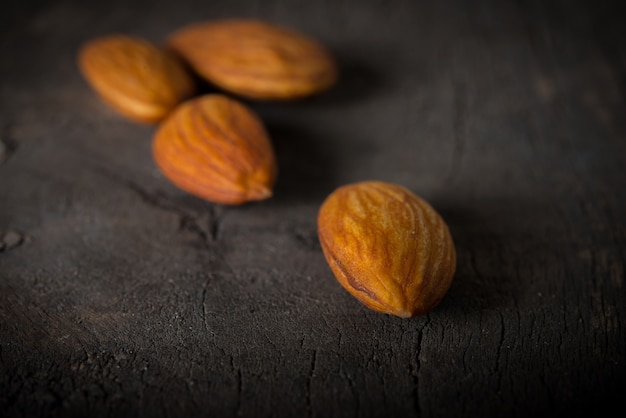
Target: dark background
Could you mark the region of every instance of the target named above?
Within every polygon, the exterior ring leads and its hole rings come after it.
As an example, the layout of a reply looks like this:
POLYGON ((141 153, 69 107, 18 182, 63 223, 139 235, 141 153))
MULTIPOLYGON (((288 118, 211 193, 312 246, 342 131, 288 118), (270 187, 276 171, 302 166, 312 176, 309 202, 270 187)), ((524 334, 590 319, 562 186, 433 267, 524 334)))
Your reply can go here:
POLYGON ((0 26, 0 416, 211 416, 420 417, 587 416, 615 408, 621 412, 626 381, 626 224, 625 35, 623 17, 611 3, 599 1, 329 1, 60 1, 3 2, 0 26), (160 43, 174 30, 196 20, 254 16, 311 34, 334 52, 343 76, 333 91, 298 103, 250 103, 266 123, 278 155, 280 174, 273 199, 236 208, 205 203, 173 187, 154 166, 150 146, 154 127, 129 122, 104 105, 81 78, 75 63, 77 48, 89 38, 114 32, 130 33, 160 43), (429 201, 448 222, 457 246, 458 266, 454 283, 440 306, 424 316, 405 320, 367 310, 339 286, 326 264, 317 241, 316 214, 322 201, 336 186, 369 178, 400 183, 429 201))

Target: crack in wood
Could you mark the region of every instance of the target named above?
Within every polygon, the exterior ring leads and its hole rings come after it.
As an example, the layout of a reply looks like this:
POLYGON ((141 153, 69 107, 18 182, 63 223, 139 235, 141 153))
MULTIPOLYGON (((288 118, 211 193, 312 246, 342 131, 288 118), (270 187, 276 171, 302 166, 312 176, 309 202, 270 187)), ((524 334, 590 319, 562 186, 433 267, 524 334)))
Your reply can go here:
POLYGON ((497 384, 496 386, 498 393, 501 389, 502 382, 502 377, 503 373, 501 363, 502 349, 504 344, 505 334, 505 326, 504 315, 500 311, 500 330, 498 344, 497 348, 495 370, 497 377, 497 384))
MULTIPOLYGON (((348 386, 353 397, 355 402, 355 406, 354 415, 358 417, 361 416, 361 408, 359 396, 359 392, 354 381, 350 376, 350 372, 346 370, 343 374, 348 382, 348 386)), ((340 369, 340 375, 342 370, 340 369)))
POLYGON ((207 286, 209 282, 208 280, 203 284, 201 303, 201 307, 202 319, 204 327, 207 332, 209 331, 207 321, 206 306, 205 306, 207 290, 207 286))
POLYGON ((140 198, 145 203, 153 207, 178 214, 180 216, 190 216, 189 213, 171 202, 167 197, 158 192, 151 192, 145 189, 133 181, 123 177, 101 166, 94 166, 93 170, 102 176, 113 182, 122 186, 131 191, 140 198))
POLYGON ((187 231, 192 233, 198 236, 201 240, 205 244, 212 241, 212 237, 203 230, 198 223, 197 217, 191 216, 184 214, 179 214, 179 224, 178 231, 187 231))
MULTIPOLYGON (((242 373, 241 368, 236 369, 237 373, 236 377, 237 397, 237 406, 236 410, 237 412, 237 416, 241 416, 242 414, 243 402, 243 377, 242 373)), ((231 363, 232 365, 232 361, 231 359, 231 363)))
POLYGON ((312 380, 315 375, 316 364, 317 360, 317 350, 314 349, 312 353, 311 360, 308 377, 307 376, 306 391, 306 403, 308 410, 308 415, 312 417, 313 409, 312 411, 311 392, 311 384, 312 380))
POLYGON ((412 372, 414 389, 413 399, 413 408, 416 412, 416 416, 420 417, 422 414, 422 408, 420 398, 420 382, 419 375, 421 368, 421 363, 420 356, 422 352, 422 348, 423 336, 425 328, 429 325, 431 320, 429 315, 427 313, 426 317, 426 321, 422 327, 418 330, 416 338, 417 338, 416 345, 416 352, 414 356, 414 364, 412 372))
POLYGON ((221 225, 221 221, 223 220, 224 211, 222 206, 216 204, 212 204, 209 208, 209 216, 208 229, 209 233, 208 236, 210 240, 214 242, 218 240, 221 225))
POLYGON ((94 171, 111 181, 122 186, 131 191, 140 198, 143 202, 152 207, 172 213, 179 217, 179 231, 187 231, 192 233, 199 237, 201 241, 207 246, 217 240, 220 232, 220 222, 222 221, 224 213, 222 207, 212 203, 208 208, 206 215, 208 219, 206 222, 207 226, 203 228, 201 219, 205 216, 196 212, 181 207, 173 202, 166 196, 159 192, 155 192, 147 190, 135 182, 117 174, 99 165, 93 166, 94 171))
POLYGON ((293 235, 298 246, 305 250, 310 251, 320 251, 321 247, 319 241, 317 231, 315 228, 306 229, 298 229, 293 232, 293 235))

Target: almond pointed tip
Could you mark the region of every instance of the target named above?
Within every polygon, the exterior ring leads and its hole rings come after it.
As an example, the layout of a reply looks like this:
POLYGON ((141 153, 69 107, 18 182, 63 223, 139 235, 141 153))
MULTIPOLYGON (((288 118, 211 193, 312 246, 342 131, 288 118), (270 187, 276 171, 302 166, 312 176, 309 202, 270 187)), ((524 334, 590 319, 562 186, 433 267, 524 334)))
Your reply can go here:
POLYGON ((393 313, 393 314, 401 318, 410 318, 414 316, 415 316, 415 314, 409 311, 405 310, 398 310, 393 313))
POLYGON ((273 194, 272 190, 268 187, 264 185, 259 185, 251 189, 248 193, 248 199, 252 201, 259 201, 264 200, 270 198, 273 194))

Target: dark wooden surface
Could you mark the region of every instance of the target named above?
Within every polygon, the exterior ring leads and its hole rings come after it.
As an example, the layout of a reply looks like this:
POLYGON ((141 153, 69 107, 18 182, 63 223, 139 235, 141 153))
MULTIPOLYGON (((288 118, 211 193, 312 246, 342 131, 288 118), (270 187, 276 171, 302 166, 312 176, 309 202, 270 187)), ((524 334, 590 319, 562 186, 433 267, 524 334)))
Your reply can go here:
POLYGON ((0 47, 0 416, 217 416, 413 417, 592 416, 613 406, 622 411, 626 373, 626 293, 625 287, 626 216, 626 50, 623 18, 610 3, 599 1, 238 1, 108 1, 93 4, 77 1, 3 3, 0 47), (341 65, 342 79, 332 92, 294 104, 252 104, 266 123, 279 156, 280 174, 274 199, 256 204, 228 208, 203 202, 172 187, 157 170, 149 153, 153 127, 129 123, 99 101, 78 74, 74 59, 78 46, 88 38, 113 32, 133 33, 160 43, 172 30, 194 20, 250 15, 308 32, 330 47, 341 65), (326 264, 316 237, 316 213, 324 197, 340 184, 375 178, 402 184, 430 201, 449 223, 458 250, 458 271, 451 289, 439 307, 425 316, 405 320, 368 311, 338 285, 326 264))

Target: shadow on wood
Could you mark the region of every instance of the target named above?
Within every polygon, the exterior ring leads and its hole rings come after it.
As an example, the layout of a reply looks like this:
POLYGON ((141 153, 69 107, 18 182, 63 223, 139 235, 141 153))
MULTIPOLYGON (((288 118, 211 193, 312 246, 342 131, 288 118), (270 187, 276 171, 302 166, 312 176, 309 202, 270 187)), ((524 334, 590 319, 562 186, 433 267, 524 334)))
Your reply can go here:
POLYGON ((367 59, 364 53, 359 53, 342 49, 332 52, 338 66, 339 76, 337 83, 327 91, 303 101, 304 103, 313 106, 345 106, 355 102, 370 99, 384 90, 387 83, 384 71, 382 69, 382 64, 379 66, 372 65, 367 59))
POLYGON ((337 161, 333 154, 333 150, 327 135, 315 132, 309 128, 299 128, 291 124, 273 123, 267 126, 269 134, 274 143, 278 161, 279 171, 273 199, 282 204, 293 202, 305 202, 313 200, 321 201, 333 185, 333 174, 337 161))
POLYGON ((497 200, 482 202, 490 207, 483 212, 479 213, 471 209, 455 208, 447 204, 435 206, 447 223, 453 237, 457 252, 457 268, 456 275, 448 294, 439 307, 443 310, 460 310, 459 315, 466 315, 468 311, 475 310, 508 309, 514 307, 529 285, 530 277, 525 279, 522 264, 534 264, 547 249, 542 246, 541 231, 522 228, 516 221, 516 213, 520 210, 520 206, 527 206, 525 211, 529 214, 536 208, 520 203, 513 206, 511 202, 501 202, 497 200), (526 243, 534 240, 534 244, 521 247, 519 238, 522 234, 526 243), (487 215, 496 212, 500 213, 496 218, 487 215), (519 257, 520 251, 524 257, 522 263, 519 257))

